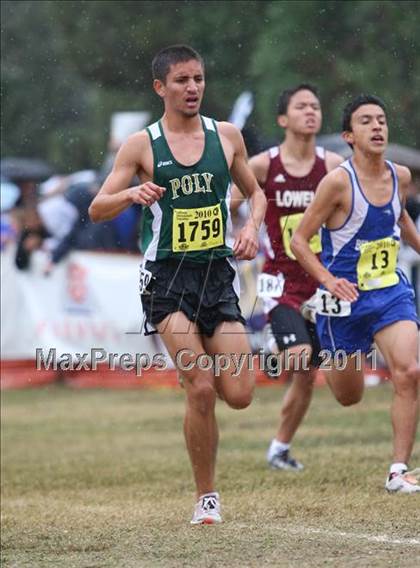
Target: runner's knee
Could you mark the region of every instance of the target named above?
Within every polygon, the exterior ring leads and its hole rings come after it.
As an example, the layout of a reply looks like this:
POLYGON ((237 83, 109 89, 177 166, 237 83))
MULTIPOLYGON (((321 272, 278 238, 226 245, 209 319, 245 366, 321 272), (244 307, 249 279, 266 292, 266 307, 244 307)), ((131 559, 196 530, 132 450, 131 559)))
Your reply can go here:
POLYGON ((360 402, 363 396, 364 388, 364 377, 362 375, 353 378, 353 384, 347 384, 353 377, 342 377, 340 382, 333 381, 329 378, 328 382, 337 401, 343 406, 351 406, 360 402))
POLYGON ((362 398, 363 394, 363 392, 353 392, 349 393, 334 393, 336 400, 343 406, 351 406, 356 404, 360 402, 362 398))
POLYGON ((400 362, 393 367, 391 371, 395 391, 399 394, 412 394, 417 395, 419 387, 420 375, 420 370, 417 363, 405 363, 400 362))
MULTIPOLYGON (((312 354, 312 347, 306 343, 302 345, 297 345, 292 348, 284 350, 281 355, 282 368, 287 371, 298 372, 303 372, 308 371, 311 362, 312 354)), ((304 374, 309 375, 309 373, 304 374)), ((309 376, 307 377, 309 381, 309 376)))
POLYGON ((237 378, 233 377, 230 378, 231 381, 236 381, 236 383, 229 385, 228 388, 224 388, 224 399, 228 406, 234 409, 243 409, 249 406, 252 402, 254 386, 254 378, 252 374, 247 376, 248 377, 243 376, 241 381, 237 378))
POLYGON ((225 402, 233 409, 242 409, 246 408, 251 404, 253 396, 252 390, 248 390, 250 391, 239 393, 235 393, 225 397, 225 402))
POLYGON ((306 393, 312 393, 314 385, 316 376, 316 372, 312 370, 310 371, 305 371, 295 372, 293 376, 294 381, 296 382, 299 387, 299 390, 306 393))
POLYGON ((214 411, 216 399, 216 391, 214 385, 210 381, 203 379, 194 381, 188 386, 187 393, 187 399, 188 405, 202 414, 207 414, 214 411))

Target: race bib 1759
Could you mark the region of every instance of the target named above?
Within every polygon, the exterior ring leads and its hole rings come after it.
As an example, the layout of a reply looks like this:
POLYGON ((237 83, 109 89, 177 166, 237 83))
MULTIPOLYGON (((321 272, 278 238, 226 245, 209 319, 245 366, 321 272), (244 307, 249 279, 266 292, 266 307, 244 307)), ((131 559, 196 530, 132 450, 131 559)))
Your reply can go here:
POLYGON ((192 209, 174 209, 173 214, 172 249, 174 252, 193 251, 203 250, 213 248, 224 244, 223 218, 220 204, 217 205, 192 209))

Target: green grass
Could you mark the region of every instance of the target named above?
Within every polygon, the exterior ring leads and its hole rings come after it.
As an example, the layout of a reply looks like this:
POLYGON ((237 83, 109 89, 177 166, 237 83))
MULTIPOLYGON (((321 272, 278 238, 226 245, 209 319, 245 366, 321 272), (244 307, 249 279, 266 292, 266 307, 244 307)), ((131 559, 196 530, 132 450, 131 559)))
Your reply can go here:
MULTIPOLYGON (((59 387, 2 393, 2 561, 5 568, 73 567, 86 568, 170 566, 233 567, 279 566, 283 567, 346 566, 351 567, 420 566, 420 497, 388 494, 382 488, 391 453, 391 430, 389 418, 391 391, 389 385, 367 390, 364 401, 356 407, 343 409, 334 401, 327 388, 317 389, 311 410, 294 443, 295 455, 305 463, 306 470, 299 474, 273 472, 266 467, 265 452, 275 429, 283 387, 260 388, 250 409, 234 412, 219 402, 217 411, 220 429, 220 441, 217 489, 221 492, 224 522, 221 526, 191 527, 189 522, 194 502, 192 477, 182 435, 183 393, 177 390, 135 391, 78 391, 59 387)), ((420 462, 418 447, 411 464, 420 462)))

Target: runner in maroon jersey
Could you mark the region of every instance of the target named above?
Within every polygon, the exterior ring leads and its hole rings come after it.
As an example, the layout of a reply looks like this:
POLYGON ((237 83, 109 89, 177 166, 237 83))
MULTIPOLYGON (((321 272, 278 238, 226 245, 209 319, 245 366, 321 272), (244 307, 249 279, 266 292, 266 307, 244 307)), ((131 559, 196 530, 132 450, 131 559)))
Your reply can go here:
MULTIPOLYGON (((277 123, 286 132, 283 143, 251 158, 249 163, 268 199, 268 205, 265 220, 267 234, 265 240, 266 261, 258 280, 258 295, 262 298, 270 325, 268 334, 267 347, 271 352, 280 354, 278 358, 281 368, 289 368, 293 376, 282 405, 279 428, 267 452, 268 464, 275 469, 300 471, 304 466, 290 456, 290 443, 308 408, 311 398, 319 347, 314 324, 303 317, 301 313, 302 304, 308 300, 316 290, 317 284, 299 265, 290 248, 291 237, 305 210, 312 200, 318 184, 325 175, 343 161, 342 157, 316 146, 315 138, 321 127, 322 116, 317 89, 306 83, 282 92, 279 99, 277 123)), ((236 186, 232 193, 232 208, 236 208, 242 197, 236 186)), ((320 252, 320 241, 318 235, 311 240, 312 251, 320 252)))

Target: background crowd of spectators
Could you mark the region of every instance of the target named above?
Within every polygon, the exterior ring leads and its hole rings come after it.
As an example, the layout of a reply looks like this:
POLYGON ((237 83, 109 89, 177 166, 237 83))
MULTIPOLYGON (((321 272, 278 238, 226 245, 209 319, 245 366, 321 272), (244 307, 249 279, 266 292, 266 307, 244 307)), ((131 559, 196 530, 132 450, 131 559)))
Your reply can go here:
POLYGON ((39 160, 5 159, 1 163, 1 251, 15 242, 15 264, 18 269, 25 270, 30 266, 31 252, 42 248, 47 254, 47 260, 44 271, 45 275, 72 250, 91 250, 113 252, 139 253, 138 241, 141 217, 141 206, 133 205, 111 221, 95 224, 90 221, 88 211, 91 202, 100 187, 108 172, 104 171, 85 170, 68 175, 52 175, 51 169, 39 160))

